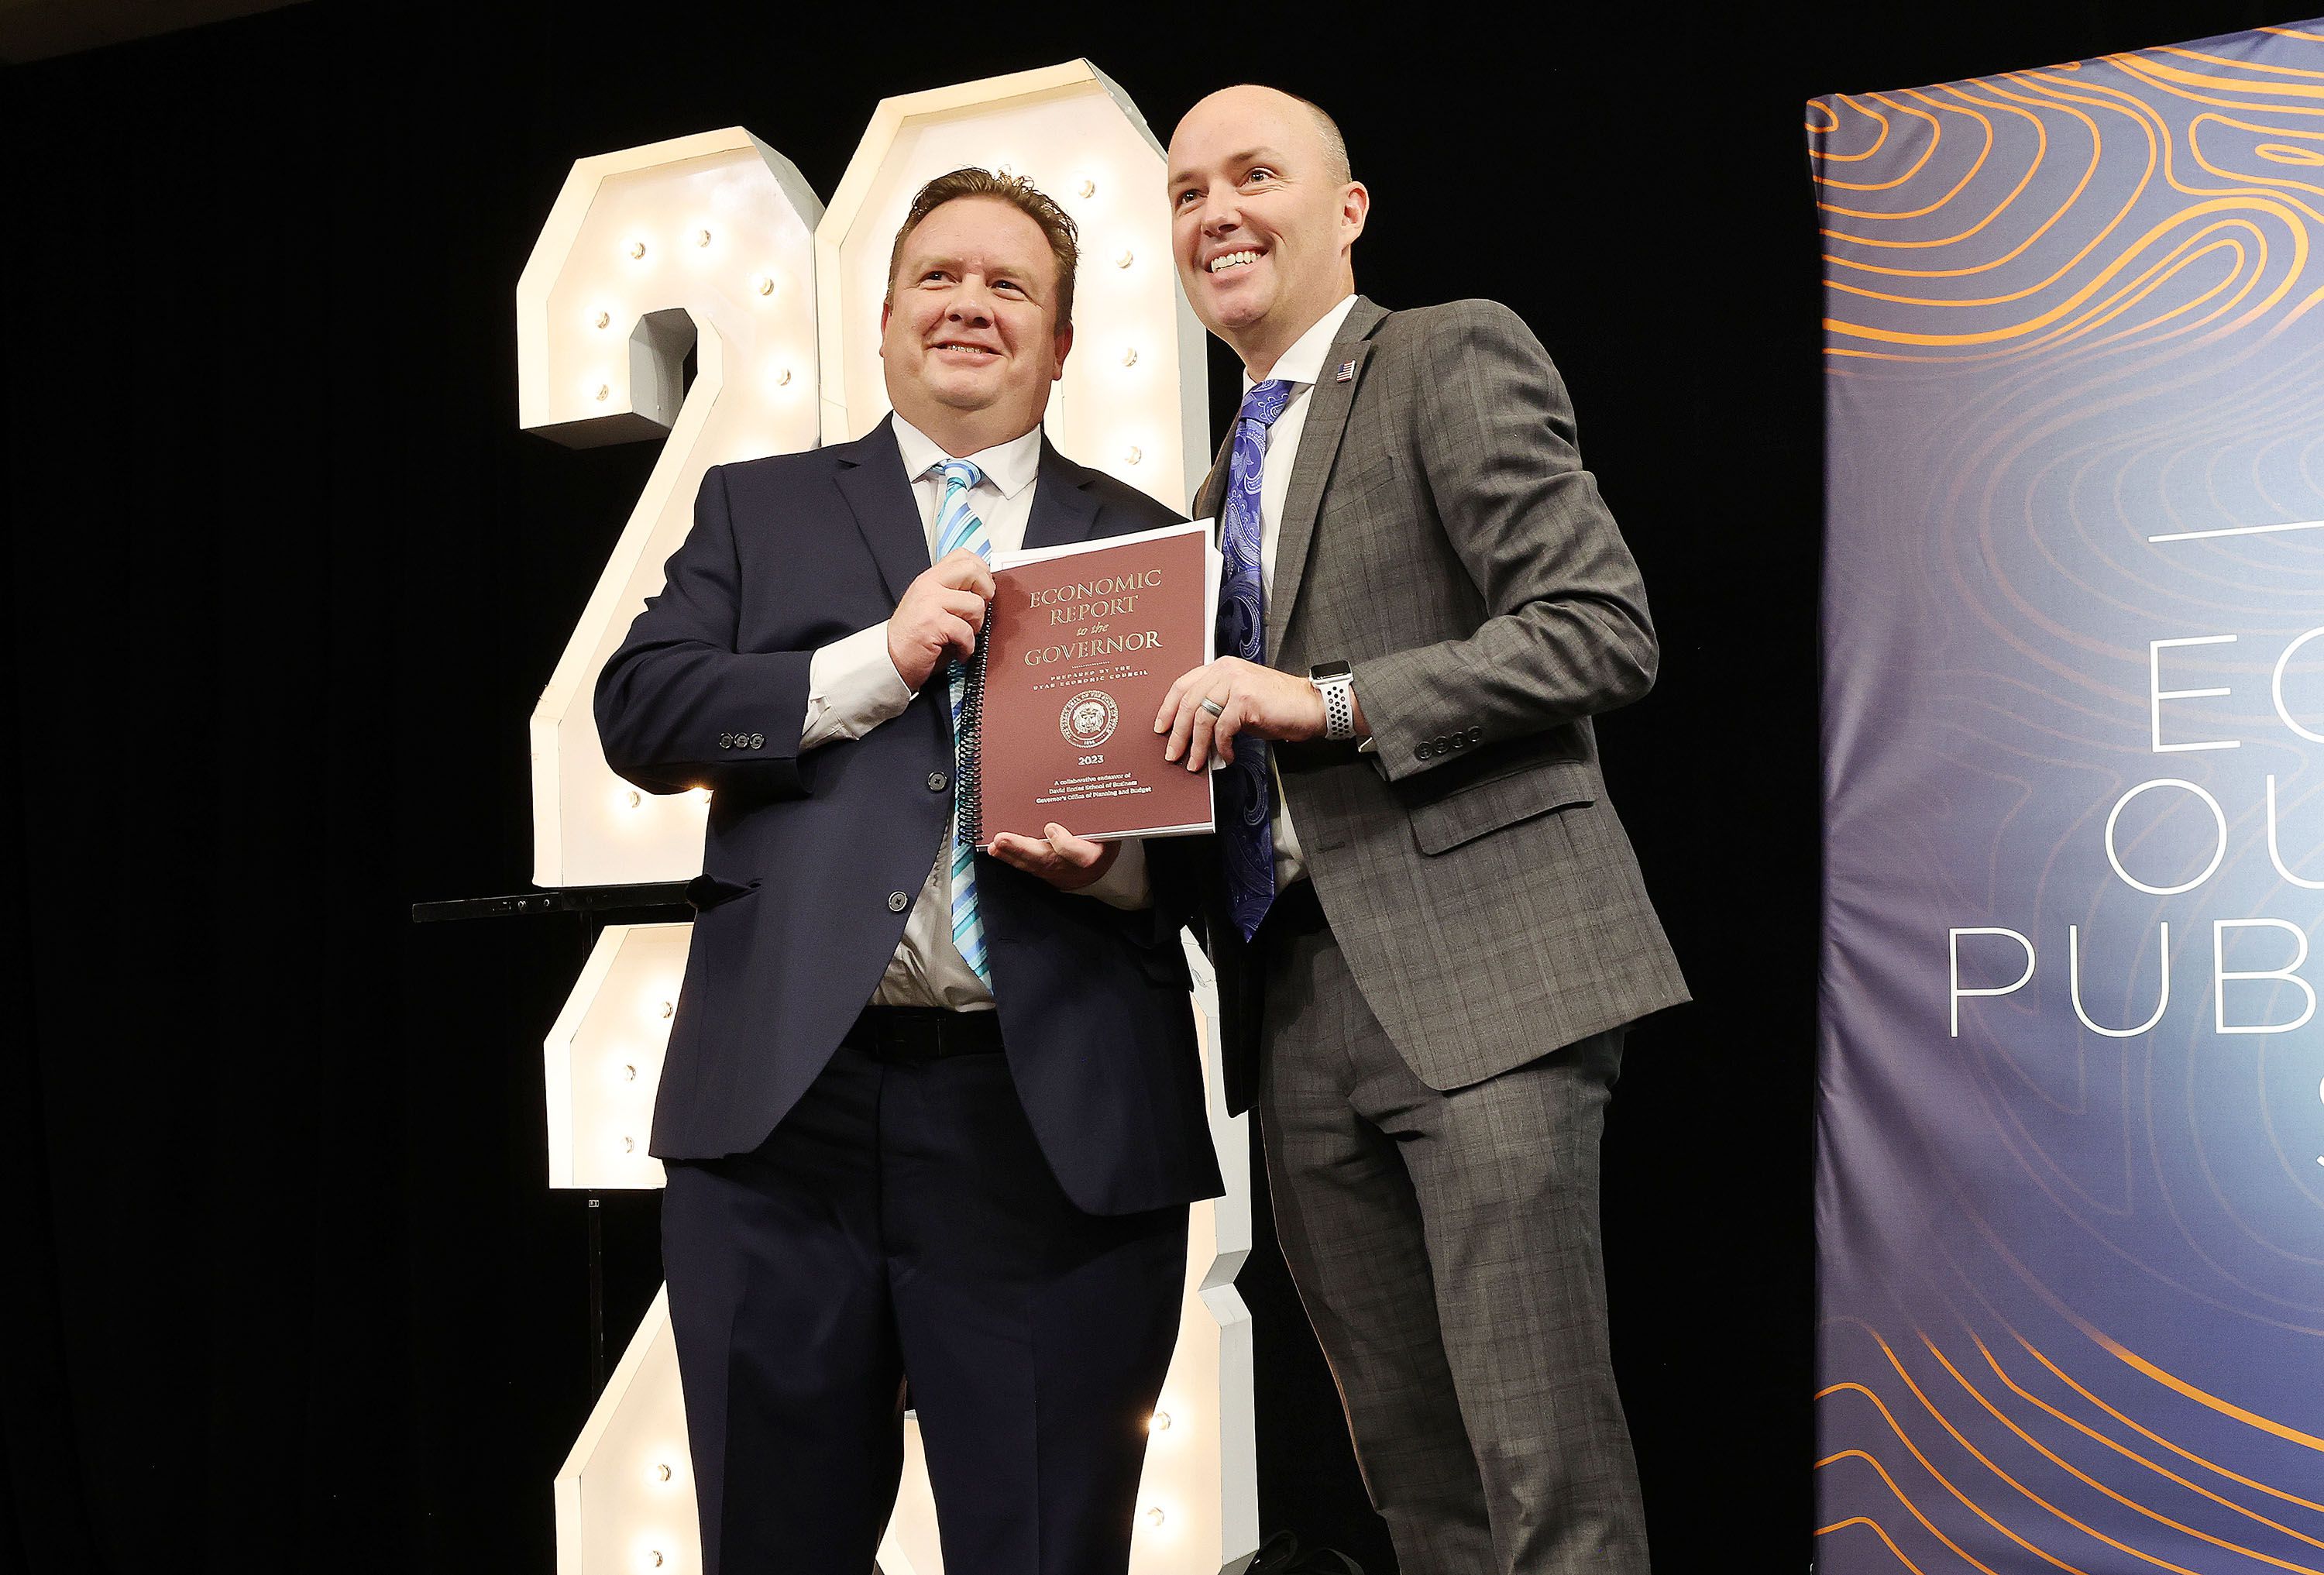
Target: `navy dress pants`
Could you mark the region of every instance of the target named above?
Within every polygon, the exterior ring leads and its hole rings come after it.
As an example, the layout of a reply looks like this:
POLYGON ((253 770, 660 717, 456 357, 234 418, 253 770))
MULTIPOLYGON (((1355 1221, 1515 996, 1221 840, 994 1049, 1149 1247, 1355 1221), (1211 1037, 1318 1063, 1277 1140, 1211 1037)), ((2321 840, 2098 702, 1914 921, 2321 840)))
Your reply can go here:
POLYGON ((845 1045, 758 1151, 721 1160, 669 1164, 663 1214, 664 1257, 696 1483, 706 1575, 869 1575, 899 1488, 906 1389, 918 1417, 936 1500, 946 1575, 1117 1575, 1127 1569, 1147 1428, 1176 1340, 1186 1255, 1186 1207, 1111 1218, 1083 1213, 1064 1194, 1041 1155, 1000 1052, 896 1063, 845 1045))

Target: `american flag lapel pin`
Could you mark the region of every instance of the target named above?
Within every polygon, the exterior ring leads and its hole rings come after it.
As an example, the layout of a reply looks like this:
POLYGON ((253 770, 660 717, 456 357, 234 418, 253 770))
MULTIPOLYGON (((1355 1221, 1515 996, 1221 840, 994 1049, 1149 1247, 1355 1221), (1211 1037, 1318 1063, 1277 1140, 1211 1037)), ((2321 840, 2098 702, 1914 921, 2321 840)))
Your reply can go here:
POLYGON ((1345 383, 1352 381, 1355 373, 1356 362, 1352 358, 1339 364, 1336 371, 1335 379, 1336 382, 1345 383))

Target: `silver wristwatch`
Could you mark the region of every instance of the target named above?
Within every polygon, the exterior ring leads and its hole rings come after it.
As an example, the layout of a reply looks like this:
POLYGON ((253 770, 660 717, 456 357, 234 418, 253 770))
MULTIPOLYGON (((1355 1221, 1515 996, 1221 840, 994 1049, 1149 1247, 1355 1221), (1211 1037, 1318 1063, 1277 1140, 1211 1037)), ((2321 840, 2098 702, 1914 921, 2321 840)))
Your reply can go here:
POLYGON ((1325 738, 1337 742, 1351 740, 1356 736, 1352 671, 1351 665, 1343 661, 1333 661, 1312 667, 1308 676, 1323 699, 1326 721, 1325 738))

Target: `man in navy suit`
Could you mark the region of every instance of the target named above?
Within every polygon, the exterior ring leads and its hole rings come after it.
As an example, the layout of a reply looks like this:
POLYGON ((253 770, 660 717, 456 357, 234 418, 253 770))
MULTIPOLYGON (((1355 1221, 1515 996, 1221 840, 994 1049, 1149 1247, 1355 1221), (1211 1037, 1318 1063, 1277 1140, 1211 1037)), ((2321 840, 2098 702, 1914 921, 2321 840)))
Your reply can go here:
POLYGON ((668 1163, 664 1249, 708 1572, 869 1572, 899 1479, 906 1385, 921 1426, 948 1575, 1093 1575, 1126 1570, 1147 1432, 1178 1328, 1189 1202, 1223 1190, 1207 1127, 1176 907, 1154 901, 1139 845, 1003 836, 988 857, 958 846, 954 820, 956 678, 982 631, 992 551, 1062 544, 1174 522, 1167 509, 1047 447, 1039 421, 1072 343, 1073 222, 1028 183, 962 170, 923 189, 896 238, 881 349, 893 416, 853 444, 713 468, 701 484, 695 527, 598 683, 595 708, 608 762, 649 791, 714 788, 694 938, 657 1101, 651 1151, 668 1163))

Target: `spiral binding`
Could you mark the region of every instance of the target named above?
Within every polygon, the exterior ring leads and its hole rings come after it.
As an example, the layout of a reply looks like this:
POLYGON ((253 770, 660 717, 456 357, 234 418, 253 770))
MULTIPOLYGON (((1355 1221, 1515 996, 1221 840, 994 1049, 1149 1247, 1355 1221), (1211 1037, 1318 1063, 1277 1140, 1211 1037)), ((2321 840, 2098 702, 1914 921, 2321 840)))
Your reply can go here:
MULTIPOLYGON (((982 844, 981 721, 985 682, 985 642, 981 640, 967 667, 960 719, 955 742, 955 799, 958 843, 973 847, 982 844)), ((990 628, 989 608, 986 627, 990 628)))

